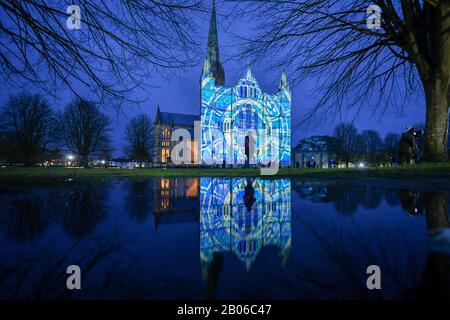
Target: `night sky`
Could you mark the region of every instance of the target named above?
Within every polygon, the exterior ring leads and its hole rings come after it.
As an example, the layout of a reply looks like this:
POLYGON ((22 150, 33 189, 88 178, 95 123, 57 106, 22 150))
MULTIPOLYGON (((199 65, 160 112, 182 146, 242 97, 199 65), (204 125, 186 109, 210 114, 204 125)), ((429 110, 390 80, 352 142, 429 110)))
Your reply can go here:
MULTIPOLYGON (((174 71, 169 71, 165 77, 155 74, 147 83, 156 88, 150 88, 150 94, 138 92, 137 96, 147 101, 141 103, 124 106, 119 114, 109 109, 105 110, 112 117, 114 157, 123 156, 124 137, 124 130, 127 122, 131 117, 140 113, 147 113, 154 119, 156 112, 156 106, 160 105, 162 111, 198 114, 200 109, 199 86, 199 80, 203 64, 203 58, 199 56, 198 63, 195 67, 174 71)), ((222 1, 217 1, 219 40, 220 51, 225 71, 226 85, 233 86, 245 72, 247 67, 246 62, 236 58, 239 51, 240 36, 250 38, 255 34, 255 25, 250 21, 240 18, 232 18, 226 6, 222 1)), ((299 139, 318 134, 332 134, 334 126, 341 121, 350 121, 355 117, 352 109, 348 112, 329 119, 322 119, 319 124, 297 125, 318 99, 314 79, 309 78, 301 82, 291 84, 292 96, 292 115, 293 137, 292 146, 296 145, 299 139)), ((416 101, 405 106, 404 110, 401 114, 391 109, 383 114, 364 108, 354 122, 358 130, 371 129, 379 131, 382 137, 389 132, 401 132, 405 126, 425 122, 425 100, 423 95, 420 91, 416 97, 409 100, 416 101)), ((252 66, 252 70, 262 89, 267 92, 275 92, 280 79, 282 70, 270 69, 270 56, 267 61, 262 61, 252 66)), ((200 26, 198 41, 206 57, 207 36, 209 23, 209 14, 198 17, 198 22, 200 26)), ((25 87, 12 87, 6 83, 1 85, 0 92, 1 106, 5 103, 11 93, 27 90, 37 94, 41 91, 31 86, 25 87)), ((61 109, 68 102, 74 98, 73 93, 63 88, 58 93, 57 98, 48 98, 54 109, 61 109)), ((286 70, 289 81, 290 70, 286 70)))

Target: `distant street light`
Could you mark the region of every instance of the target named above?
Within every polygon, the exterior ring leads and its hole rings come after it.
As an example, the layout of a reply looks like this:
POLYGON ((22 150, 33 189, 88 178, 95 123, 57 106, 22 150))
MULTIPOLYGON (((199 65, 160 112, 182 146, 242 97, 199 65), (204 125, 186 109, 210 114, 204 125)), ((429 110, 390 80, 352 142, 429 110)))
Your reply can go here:
POLYGON ((362 168, 366 167, 365 166, 364 163, 360 162, 362 163, 359 163, 359 167, 362 168))
POLYGON ((68 164, 69 168, 72 164, 72 160, 74 159, 74 156, 71 154, 67 155, 67 157, 68 161, 69 159, 68 164))

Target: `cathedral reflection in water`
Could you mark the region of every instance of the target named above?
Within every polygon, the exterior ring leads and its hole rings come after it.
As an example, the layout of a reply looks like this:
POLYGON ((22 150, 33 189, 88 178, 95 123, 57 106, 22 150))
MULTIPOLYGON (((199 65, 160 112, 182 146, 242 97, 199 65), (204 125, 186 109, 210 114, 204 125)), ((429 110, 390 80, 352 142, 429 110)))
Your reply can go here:
POLYGON ((287 179, 280 179, 274 180, 255 178, 238 178, 206 177, 204 178, 179 179, 155 178, 154 187, 153 210, 156 226, 173 223, 187 223, 198 222, 200 230, 199 253, 202 275, 206 278, 210 277, 210 272, 214 272, 214 266, 222 261, 224 252, 234 253, 248 271, 259 254, 264 247, 271 246, 278 248, 280 257, 280 264, 284 265, 287 260, 291 244, 291 181, 287 179))
POLYGON ((200 260, 204 277, 213 261, 215 253, 233 252, 249 270, 261 249, 266 246, 274 246, 279 248, 281 259, 281 263, 285 263, 289 252, 291 241, 291 207, 290 180, 286 179, 276 180, 271 180, 243 178, 201 178, 200 188, 200 260))

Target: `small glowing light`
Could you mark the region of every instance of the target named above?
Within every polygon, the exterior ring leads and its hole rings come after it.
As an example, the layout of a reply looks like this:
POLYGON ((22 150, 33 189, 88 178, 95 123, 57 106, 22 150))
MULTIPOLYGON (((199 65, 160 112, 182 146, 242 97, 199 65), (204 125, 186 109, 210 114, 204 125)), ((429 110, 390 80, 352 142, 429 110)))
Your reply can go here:
POLYGON ((360 162, 358 166, 361 168, 364 168, 365 166, 365 164, 361 162, 361 164, 360 162))
POLYGON ((102 160, 101 163, 104 164, 105 164, 105 160, 102 160))
POLYGON ((66 157, 70 160, 73 160, 74 158, 74 156, 73 155, 69 155, 66 157))

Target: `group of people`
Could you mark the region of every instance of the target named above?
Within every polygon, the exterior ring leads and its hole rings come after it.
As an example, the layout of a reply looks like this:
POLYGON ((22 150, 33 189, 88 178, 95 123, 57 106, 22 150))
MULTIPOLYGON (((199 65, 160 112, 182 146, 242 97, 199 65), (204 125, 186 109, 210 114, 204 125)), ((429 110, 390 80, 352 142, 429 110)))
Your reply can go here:
POLYGON ((311 160, 307 160, 306 163, 306 167, 309 168, 317 168, 317 164, 315 160, 313 159, 311 160))
MULTIPOLYGON (((412 162, 416 162, 420 161, 421 153, 418 147, 416 142, 416 138, 417 138, 423 134, 423 131, 419 131, 414 128, 407 128, 407 131, 402 134, 399 142, 398 151, 398 164, 411 164, 412 162)), ((393 156, 393 161, 395 158, 393 156)))

